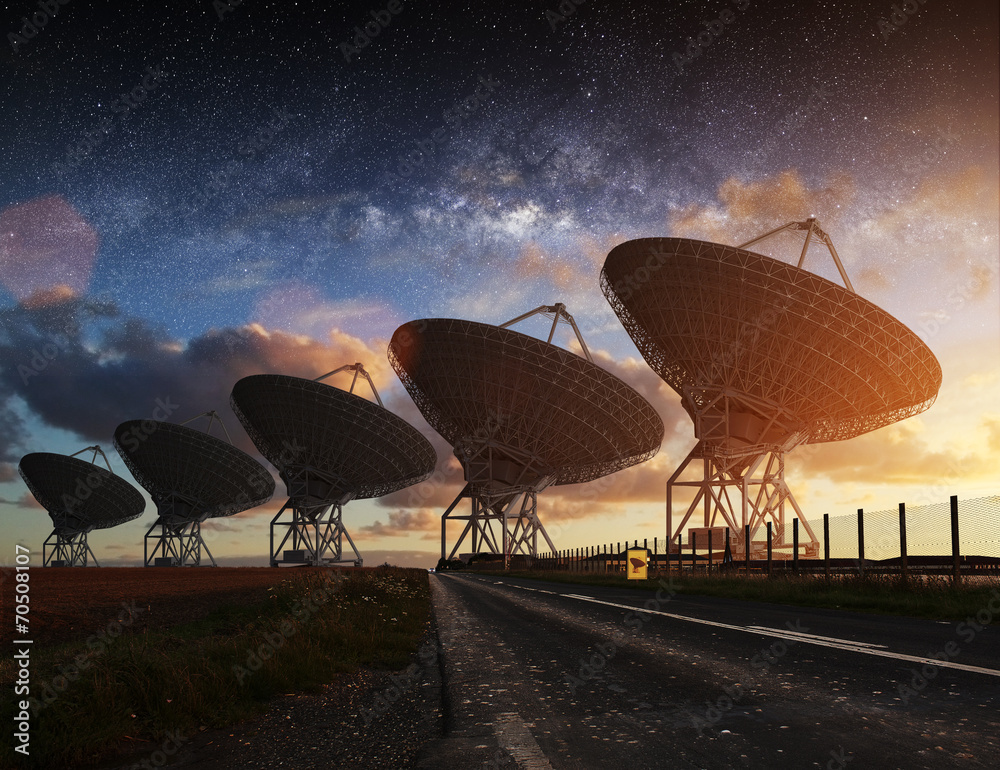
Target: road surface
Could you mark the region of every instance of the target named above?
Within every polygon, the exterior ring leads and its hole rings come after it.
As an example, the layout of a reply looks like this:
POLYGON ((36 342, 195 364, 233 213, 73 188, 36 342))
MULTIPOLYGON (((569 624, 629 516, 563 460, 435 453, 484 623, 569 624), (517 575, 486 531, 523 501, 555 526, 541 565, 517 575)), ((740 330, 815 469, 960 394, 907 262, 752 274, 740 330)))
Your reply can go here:
MULTIPOLYGON (((703 768, 762 767, 881 768, 996 767, 1000 758, 1000 627, 946 623, 700 597, 676 596, 665 581, 658 594, 446 572, 430 576, 442 658, 445 737, 424 747, 420 767, 505 768, 703 768)), ((980 616, 1000 616, 1000 592, 980 616)))

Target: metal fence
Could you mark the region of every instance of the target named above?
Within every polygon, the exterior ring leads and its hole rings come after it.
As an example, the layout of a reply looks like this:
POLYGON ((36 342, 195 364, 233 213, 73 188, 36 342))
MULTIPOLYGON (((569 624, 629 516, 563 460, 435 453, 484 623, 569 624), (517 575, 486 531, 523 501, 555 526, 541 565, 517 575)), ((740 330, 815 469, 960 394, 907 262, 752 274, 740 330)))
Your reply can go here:
POLYGON ((791 519, 783 533, 772 527, 770 549, 766 526, 750 532, 750 556, 748 560, 743 544, 747 533, 718 528, 693 528, 685 541, 680 534, 668 550, 665 537, 622 540, 561 551, 533 558, 513 556, 509 566, 596 572, 619 572, 625 570, 625 551, 630 548, 648 549, 650 565, 659 568, 704 569, 742 566, 748 571, 796 569, 802 571, 888 571, 941 572, 1000 572, 1000 495, 959 501, 956 496, 947 502, 869 512, 864 511, 810 521, 817 540, 811 543, 804 527, 791 519), (798 549, 793 548, 797 529, 798 549))

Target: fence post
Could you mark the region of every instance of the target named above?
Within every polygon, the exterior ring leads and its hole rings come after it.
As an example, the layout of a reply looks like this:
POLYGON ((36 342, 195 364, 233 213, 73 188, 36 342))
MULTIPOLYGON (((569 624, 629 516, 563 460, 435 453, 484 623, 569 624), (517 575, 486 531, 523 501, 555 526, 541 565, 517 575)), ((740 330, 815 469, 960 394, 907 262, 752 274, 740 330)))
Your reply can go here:
POLYGON ((732 561, 732 556, 730 544, 730 527, 725 527, 725 537, 723 561, 722 569, 724 570, 730 568, 732 561), (729 562, 726 561, 728 556, 729 562))
POLYGON ((772 573, 772 522, 766 522, 767 546, 767 574, 769 577, 772 573))
POLYGON ((696 533, 692 531, 689 536, 691 549, 691 566, 692 576, 695 572, 696 568, 696 559, 697 537, 696 533))
POLYGON ((865 563, 864 531, 863 520, 864 514, 863 509, 858 509, 858 541, 859 563, 859 575, 864 578, 865 570, 865 563))
POLYGON ((824 574, 827 581, 830 579, 830 546, 829 523, 829 514, 825 513, 823 515, 824 545, 824 574))
POLYGON ((797 576, 799 569, 799 521, 797 517, 793 519, 793 571, 797 576))
POLYGON ((713 543, 712 530, 713 529, 709 528, 708 533, 708 569, 709 575, 712 571, 713 565, 713 543))
POLYGON ((672 503, 670 495, 670 486, 668 483, 666 486, 667 493, 666 506, 666 539, 665 543, 666 551, 666 569, 669 576, 670 570, 670 555, 672 535, 672 503))
POLYGON ((952 557, 952 572, 953 584, 957 586, 960 582, 960 556, 959 533, 958 508, 958 496, 953 494, 950 498, 951 517, 952 557))
POLYGON ((906 582, 908 575, 908 557, 906 535, 905 508, 905 503, 899 503, 899 531, 900 553, 900 561, 901 575, 903 582, 906 582))
POLYGON ((747 576, 749 576, 750 548, 750 525, 747 523, 744 527, 744 539, 745 561, 745 571, 747 576))

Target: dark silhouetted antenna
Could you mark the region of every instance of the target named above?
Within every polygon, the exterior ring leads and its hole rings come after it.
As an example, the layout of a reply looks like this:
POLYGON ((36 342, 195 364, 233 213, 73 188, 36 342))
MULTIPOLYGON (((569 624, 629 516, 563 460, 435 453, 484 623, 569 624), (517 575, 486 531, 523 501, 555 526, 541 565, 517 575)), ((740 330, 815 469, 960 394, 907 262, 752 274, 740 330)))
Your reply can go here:
POLYGON ((86 536, 91 530, 110 528, 137 518, 145 509, 145 500, 133 486, 112 472, 106 456, 99 446, 94 445, 68 456, 48 453, 31 453, 21 458, 18 470, 32 494, 51 516, 54 528, 43 545, 43 566, 87 566, 89 556, 97 563, 86 536), (92 451, 91 462, 78 459, 77 455, 92 451), (104 459, 107 471, 96 464, 98 454, 104 459))
POLYGON ((468 535, 473 552, 486 551, 504 555, 505 564, 513 554, 537 555, 539 534, 554 552, 555 548, 537 517, 537 493, 551 485, 589 481, 650 459, 660 447, 664 426, 653 408, 632 388, 594 363, 576 325, 562 304, 540 307, 500 326, 455 319, 428 319, 409 322, 396 329, 389 346, 389 361, 426 420, 450 443, 465 472, 466 485, 442 517, 442 558, 447 557, 447 520, 456 519, 468 522, 448 558, 453 558, 468 535), (536 314, 552 315, 553 323, 547 342, 506 328, 536 314), (571 324, 586 358, 581 357, 551 343, 559 320, 571 324), (470 498, 473 511, 467 516, 452 515, 461 499, 470 498))
POLYGON ((222 426, 226 441, 185 425, 149 420, 132 420, 121 423, 114 432, 114 446, 135 478, 149 493, 157 507, 158 518, 147 532, 144 541, 144 566, 200 566, 203 548, 214 567, 215 560, 201 536, 201 524, 208 519, 233 515, 266 502, 274 493, 274 480, 263 466, 247 454, 233 446, 221 418, 213 410, 190 418, 209 417, 208 430, 217 420, 222 426))
POLYGON ((809 537, 802 545, 809 556, 818 552, 818 540, 784 481, 784 455, 800 444, 848 439, 921 413, 933 403, 941 383, 941 368, 931 351, 912 331, 882 309, 856 294, 829 236, 812 219, 785 224, 739 247, 679 238, 649 238, 625 242, 609 252, 601 276, 601 289, 648 364, 677 392, 692 419, 698 443, 667 482, 667 535, 673 539, 702 505, 705 527, 729 527, 741 544, 747 525, 753 534, 770 519, 776 524, 777 548, 792 549, 784 528, 785 504, 791 505, 809 537), (744 249, 782 231, 805 233, 805 242, 796 266, 744 249), (817 240, 826 244, 844 282, 844 287, 802 269, 809 245, 817 240), (696 495, 676 528, 672 524, 673 491, 682 487, 694 488, 696 495))
POLYGON ((261 454, 277 468, 287 488, 288 500, 271 522, 270 564, 332 564, 352 562, 360 567, 363 560, 342 521, 343 507, 350 499, 379 497, 422 481, 432 473, 436 458, 431 444, 407 422, 384 408, 373 381, 360 363, 342 366, 314 380, 275 374, 252 375, 237 382, 231 394, 231 406, 261 454), (353 372, 350 389, 345 391, 320 382, 340 372, 353 372), (368 382, 378 403, 374 403, 353 392, 360 376, 368 382), (355 558, 344 558, 342 540, 346 536, 355 558))

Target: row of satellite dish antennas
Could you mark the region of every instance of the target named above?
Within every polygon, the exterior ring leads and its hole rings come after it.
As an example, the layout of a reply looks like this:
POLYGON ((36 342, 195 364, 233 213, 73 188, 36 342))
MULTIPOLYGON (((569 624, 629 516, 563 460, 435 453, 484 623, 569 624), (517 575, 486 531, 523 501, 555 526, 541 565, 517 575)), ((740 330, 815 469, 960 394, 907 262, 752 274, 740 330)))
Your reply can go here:
MULTIPOLYGON (((740 533, 772 521, 783 534, 786 503, 805 525, 805 553, 815 553, 819 543, 784 480, 784 455, 799 445, 850 438, 916 414, 932 405, 941 383, 941 368, 928 347, 898 320, 855 293, 829 236, 811 219, 779 227, 739 247, 678 238, 646 238, 622 243, 609 253, 600 277, 601 289, 650 367, 680 395, 698 442, 667 482, 667 537, 675 539, 700 507, 706 527, 727 526, 740 533), (797 266, 746 249, 781 232, 805 235, 797 266), (809 247, 824 242, 844 283, 843 287, 802 268, 809 247), (676 527, 673 523, 673 494, 683 487, 692 498, 676 527)), ((556 551, 537 514, 537 494, 549 486, 586 482, 648 460, 657 452, 665 432, 660 416, 637 391, 595 363, 575 322, 562 304, 543 306, 499 326, 454 319, 423 319, 401 325, 387 348, 390 363, 428 423, 451 445, 464 470, 465 485, 442 516, 441 557, 452 559, 468 538, 472 553, 537 555, 541 544, 556 551), (510 326, 537 314, 553 320, 546 342, 512 330, 510 326), (551 344, 560 322, 572 327, 583 356, 551 344), (465 522, 457 542, 447 554, 447 523, 465 522), (472 503, 467 515, 455 511, 464 498, 472 503)), ((363 561, 342 522, 342 508, 349 500, 382 496, 427 479, 435 467, 435 452, 423 434, 384 407, 371 378, 359 363, 310 380, 269 373, 242 378, 232 389, 231 406, 258 450, 278 471, 289 497, 271 522, 270 563, 319 565, 363 561), (349 391, 326 385, 321 381, 344 370, 354 372, 349 391), (371 385, 375 403, 353 393, 360 376, 371 385), (355 559, 344 558, 341 539, 346 537, 355 559)), ((114 447, 157 506, 157 519, 145 536, 145 565, 199 565, 204 545, 199 525, 209 518, 231 515, 266 502, 274 492, 274 479, 255 459, 210 433, 218 414, 209 411, 206 432, 166 422, 132 420, 117 426, 114 447)), ((44 564, 85 565, 91 553, 85 536, 92 529, 118 525, 142 514, 144 500, 129 483, 96 465, 98 446, 90 462, 54 454, 26 454, 18 468, 32 492, 51 515, 55 527, 45 544, 44 564)))
MULTIPOLYGON (((417 431, 385 408, 369 375, 359 363, 343 366, 312 381, 279 375, 257 375, 241 379, 232 390, 231 405, 259 450, 278 470, 287 487, 288 500, 271 523, 271 563, 311 564, 363 561, 342 524, 342 507, 349 499, 385 494, 428 477, 433 470, 435 457, 429 442, 417 431), (322 380, 343 371, 354 372, 348 392, 322 384, 322 380), (360 376, 370 384, 377 404, 353 394, 360 376), (346 536, 355 558, 343 559, 341 537, 346 536), (275 548, 274 531, 283 534, 275 548)), ((157 518, 144 537, 145 566, 200 566, 203 552, 214 566, 216 562, 202 536, 201 525, 209 519, 233 515, 268 502, 276 489, 273 477, 259 462, 235 446, 219 415, 212 410, 180 424, 154 420, 128 420, 114 430, 114 446, 136 480, 148 492, 157 509, 157 518), (197 430, 187 424, 207 416, 206 430, 197 430), (211 434, 217 421, 226 440, 211 434)), ((142 515, 146 501, 132 485, 113 473, 100 447, 89 447, 94 453, 90 463, 76 457, 45 453, 27 454, 18 469, 34 496, 50 514, 55 528, 43 545, 44 566, 86 566, 89 557, 97 561, 87 542, 87 532, 119 525, 142 515), (104 458, 108 471, 95 464, 98 453, 104 458)))

